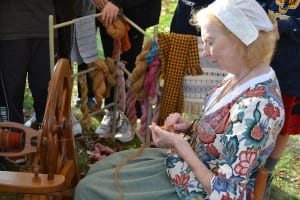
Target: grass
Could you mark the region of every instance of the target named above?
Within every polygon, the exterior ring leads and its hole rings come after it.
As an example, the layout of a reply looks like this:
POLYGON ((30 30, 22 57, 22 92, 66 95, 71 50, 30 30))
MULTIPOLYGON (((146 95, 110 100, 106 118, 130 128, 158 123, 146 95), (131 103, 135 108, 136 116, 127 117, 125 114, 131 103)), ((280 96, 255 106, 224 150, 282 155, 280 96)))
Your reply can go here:
MULTIPOLYGON (((272 183, 271 200, 300 200, 300 150, 300 135, 298 136, 291 136, 289 143, 282 157, 275 170, 274 174, 275 176, 272 183)), ((96 142, 100 142, 102 144, 110 146, 117 150, 136 148, 140 146, 141 144, 140 140, 136 137, 130 142, 125 144, 116 142, 110 139, 93 139, 91 136, 94 130, 99 124, 100 115, 92 118, 91 122, 88 127, 83 128, 84 134, 81 140, 76 140, 76 148, 78 155, 78 164, 80 171, 83 175, 87 172, 90 163, 92 162, 87 153, 87 150, 91 150, 93 146, 96 142)), ((162 8, 160 20, 158 27, 159 32, 169 32, 169 29, 172 16, 176 6, 177 0, 162 0, 163 7, 162 8)), ((24 108, 26 115, 25 117, 30 117, 30 115, 33 111, 32 106, 33 103, 30 91, 27 87, 26 91, 24 104, 24 108)), ((72 99, 72 105, 73 113, 79 117, 81 117, 80 111, 76 105, 77 86, 75 78, 74 83, 74 87, 72 99)), ((12 200, 16 199, 15 194, 8 194, 4 195, 0 193, 0 200, 12 200)), ((99 46, 98 50, 100 57, 103 57, 103 53, 101 45, 101 41, 99 36, 97 33, 97 39, 99 46)), ((153 28, 150 28, 146 31, 150 34, 153 34, 153 28)))

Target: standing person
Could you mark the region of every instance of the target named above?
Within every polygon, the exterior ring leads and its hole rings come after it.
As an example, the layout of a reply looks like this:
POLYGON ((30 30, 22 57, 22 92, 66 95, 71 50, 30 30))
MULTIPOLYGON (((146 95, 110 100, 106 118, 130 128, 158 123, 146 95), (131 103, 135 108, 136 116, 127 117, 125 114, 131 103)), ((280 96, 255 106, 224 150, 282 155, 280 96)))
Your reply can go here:
POLYGON ((0 53, 1 55, 0 64, 2 76, 1 75, 5 96, 1 96, 0 98, 6 98, 6 104, 8 115, 8 120, 20 123, 24 123, 23 108, 24 93, 27 74, 30 88, 34 99, 34 108, 36 112, 38 125, 42 122, 44 114, 47 97, 48 83, 50 79, 49 45, 48 20, 48 15, 54 15, 53 5, 51 0, 30 2, 24 1, 20 2, 16 0, 12 0, 10 1, 2 1, 0 5, 0 23, 1 27, 0 34, 0 53))
MULTIPOLYGON (((77 12, 76 8, 77 2, 82 0, 66 0, 62 1, 60 0, 53 0, 53 3, 55 11, 56 19, 56 23, 61 23, 72 20, 73 19, 77 17, 77 12)), ((71 26, 67 26, 57 29, 57 33, 58 35, 57 40, 57 44, 55 45, 56 49, 56 57, 59 58, 63 58, 70 59, 71 45, 71 26)))
MULTIPOLYGON (((80 11, 78 9, 79 6, 82 7, 83 3, 81 4, 82 0, 63 0, 65 1, 57 0, 53 0, 54 7, 56 16, 56 23, 61 23, 72 20, 77 17, 78 17, 80 11)), ((57 38, 55 47, 56 51, 56 59, 63 58, 67 58, 65 59, 71 60, 71 42, 72 28, 70 25, 57 29, 57 33, 58 37, 57 38)), ((72 124, 73 122, 72 127, 73 135, 77 135, 82 133, 82 128, 79 122, 75 123, 77 120, 76 116, 73 113, 71 116, 72 124)), ((70 62, 71 67, 73 63, 70 62)))
MULTIPOLYGON (((94 0, 76 0, 76 9, 77 13, 76 17, 81 17, 94 14, 96 13, 96 9, 95 5, 94 0)), ((91 77, 87 74, 86 76, 88 91, 88 95, 87 93, 88 99, 88 107, 92 110, 93 110, 93 106, 97 103, 96 102, 94 98, 93 85, 93 81, 91 77)), ((77 103, 80 107, 81 106, 81 102, 82 94, 80 85, 79 83, 77 84, 78 90, 78 99, 77 103)), ((78 72, 82 71, 87 69, 87 65, 86 63, 82 63, 78 65, 78 72)))
POLYGON ((111 155, 92 166, 88 173, 79 183, 75 189, 75 200, 88 199, 100 199, 111 200, 120 198, 133 200, 138 199, 162 199, 166 200, 183 199, 254 199, 254 187, 258 168, 263 167, 275 144, 276 139, 284 123, 284 110, 279 87, 275 73, 269 64, 273 53, 276 39, 272 24, 265 12, 255 0, 217 0, 205 8, 199 11, 194 18, 195 25, 200 26, 204 45, 203 55, 208 57, 219 67, 229 72, 222 83, 213 89, 206 98, 202 114, 196 124, 194 131, 196 135, 196 146, 192 146, 181 135, 176 133, 188 130, 192 123, 186 121, 177 113, 172 114, 166 119, 164 129, 153 123, 150 127, 154 144, 159 148, 144 148, 140 156, 132 158, 137 152, 130 150, 119 152, 111 155), (131 158, 128 163, 124 164, 123 158, 131 158), (125 166, 116 172, 121 163, 125 166), (173 150, 167 154, 166 149, 173 150), (168 127, 174 132, 167 131, 168 127), (112 181, 117 177, 116 182, 112 181))
POLYGON ((48 19, 48 15, 55 15, 53 7, 52 0, 41 0, 26 1, 10 0, 10 1, 0 1, 0 53, 1 57, 0 61, 1 81, 3 85, 4 95, 0 95, 1 103, 6 103, 0 107, 7 107, 7 120, 13 122, 24 123, 23 107, 26 78, 28 75, 28 81, 34 102, 33 106, 36 113, 36 125, 34 128, 39 128, 43 120, 47 98, 48 90, 48 85, 50 78, 49 40, 48 19))
MULTIPOLYGON (((61 23, 72 20, 78 16, 76 8, 79 3, 79 1, 81 2, 81 0, 65 0, 64 1, 58 0, 53 0, 53 5, 55 13, 56 23, 61 23)), ((57 36, 55 39, 55 58, 56 60, 60 58, 65 58, 70 60, 71 44, 71 26, 66 26, 58 29, 57 30, 57 36)), ((25 122, 25 126, 30 127, 35 124, 36 124, 37 119, 36 118, 36 113, 34 113, 31 117, 30 119, 25 122)), ((76 135, 82 133, 82 129, 80 123, 75 123, 77 124, 73 124, 73 134, 76 135)), ((71 117, 73 122, 75 122, 76 118, 73 114, 71 117)))
MULTIPOLYGON (((97 8, 102 14, 102 19, 104 23, 104 26, 100 23, 98 23, 100 30, 101 38, 105 57, 112 57, 113 53, 113 39, 106 33, 106 29, 104 27, 110 25, 113 21, 117 19, 118 15, 121 10, 127 17, 133 21, 144 30, 149 27, 158 24, 159 20, 160 13, 161 7, 161 0, 141 0, 137 1, 133 0, 128 1, 114 0, 106 1, 108 0, 94 0, 97 8)), ((137 30, 133 27, 131 27, 128 33, 129 39, 131 44, 131 48, 127 52, 122 52, 120 56, 120 60, 126 62, 126 67, 129 72, 132 72, 135 66, 135 62, 137 55, 141 52, 144 40, 144 35, 137 30)), ((104 117, 99 127, 95 131, 96 134, 105 134, 110 133, 112 128, 113 118, 113 114, 110 110, 104 117)), ((116 139, 122 141, 126 141, 132 139, 131 134, 131 128, 127 121, 123 119, 120 129, 119 127, 120 133, 116 135, 116 139)), ((111 91, 110 97, 105 99, 105 105, 112 103, 114 98, 113 91, 111 91)), ((142 116, 141 115, 141 108, 139 104, 137 104, 136 107, 138 117, 142 116)))
POLYGON ((190 24, 190 20, 193 12, 197 12, 195 11, 198 10, 203 7, 208 7, 206 6, 214 1, 212 0, 206 0, 202 1, 196 0, 178 0, 178 2, 175 10, 172 19, 170 27, 170 32, 172 32, 180 34, 187 34, 201 36, 200 31, 196 29, 196 27, 190 24))
POLYGON ((300 134, 300 82, 299 78, 300 74, 300 0, 267 0, 265 1, 261 1, 271 20, 276 26, 278 30, 278 38, 277 47, 273 58, 271 64, 277 75, 279 83, 283 96, 283 100, 285 108, 285 118, 286 118, 284 126, 278 138, 275 148, 267 162, 266 167, 270 172, 265 199, 269 198, 271 186, 272 172, 283 153, 286 147, 290 135, 295 135, 300 134))

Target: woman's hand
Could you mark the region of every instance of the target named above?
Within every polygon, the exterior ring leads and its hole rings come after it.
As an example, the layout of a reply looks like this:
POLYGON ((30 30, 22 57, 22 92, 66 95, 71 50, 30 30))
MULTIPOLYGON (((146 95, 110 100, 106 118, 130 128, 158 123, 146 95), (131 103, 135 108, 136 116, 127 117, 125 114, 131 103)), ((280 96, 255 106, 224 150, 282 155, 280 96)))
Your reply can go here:
POLYGON ((184 131, 188 129, 190 127, 191 123, 184 120, 180 114, 178 113, 173 113, 169 115, 166 119, 164 123, 165 126, 172 126, 172 129, 177 132, 184 131))
POLYGON ((119 12, 120 9, 114 4, 109 1, 105 4, 105 5, 101 12, 102 13, 101 17, 104 23, 104 26, 108 26, 110 25, 117 19, 119 12))
POLYGON ((176 150, 176 145, 182 143, 180 142, 185 142, 188 144, 181 136, 175 133, 164 130, 154 123, 151 123, 153 124, 149 126, 150 129, 152 134, 152 138, 155 145, 156 146, 160 148, 175 148, 176 150))
POLYGON ((101 11, 104 7, 105 5, 108 1, 109 0, 94 0, 96 8, 101 11))

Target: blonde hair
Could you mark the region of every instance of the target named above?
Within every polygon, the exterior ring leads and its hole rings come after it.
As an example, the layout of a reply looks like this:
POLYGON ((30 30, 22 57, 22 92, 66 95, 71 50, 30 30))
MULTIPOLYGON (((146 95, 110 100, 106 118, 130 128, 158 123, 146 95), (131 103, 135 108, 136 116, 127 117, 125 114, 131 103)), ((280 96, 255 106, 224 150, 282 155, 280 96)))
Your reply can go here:
POLYGON ((275 31, 269 32, 263 31, 259 31, 259 35, 257 39, 248 46, 247 46, 236 36, 228 29, 211 13, 210 13, 208 9, 204 8, 199 11, 193 12, 190 20, 190 24, 194 26, 198 29, 206 22, 211 24, 215 24, 221 28, 226 36, 232 38, 233 44, 233 48, 238 48, 241 53, 247 64, 251 68, 257 66, 262 63, 270 64, 272 58, 275 50, 276 42, 276 35, 275 31))

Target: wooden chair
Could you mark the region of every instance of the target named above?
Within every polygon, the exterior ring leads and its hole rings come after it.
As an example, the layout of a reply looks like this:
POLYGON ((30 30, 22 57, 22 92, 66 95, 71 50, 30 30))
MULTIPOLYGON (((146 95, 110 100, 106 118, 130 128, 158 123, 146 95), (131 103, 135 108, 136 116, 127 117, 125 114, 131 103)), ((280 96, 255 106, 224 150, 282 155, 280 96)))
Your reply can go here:
POLYGON ((74 138, 72 131, 72 123, 70 118, 71 112, 71 96, 72 92, 71 67, 67 59, 59 59, 55 66, 53 74, 50 83, 47 102, 42 129, 38 131, 31 128, 26 127, 22 124, 11 122, 0 122, 0 156, 7 157, 12 157, 31 154, 31 172, 0 171, 0 192, 6 192, 21 193, 24 199, 64 199, 68 198, 72 199, 72 194, 69 193, 70 189, 74 188, 79 181, 80 177, 78 169, 75 149, 74 138), (10 137, 14 134, 19 134, 18 140, 14 140, 10 137), (19 148, 14 147, 10 149, 17 141, 19 148))

